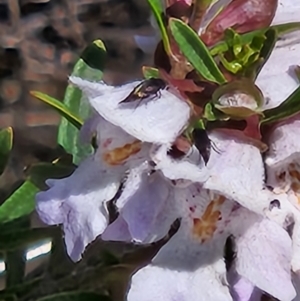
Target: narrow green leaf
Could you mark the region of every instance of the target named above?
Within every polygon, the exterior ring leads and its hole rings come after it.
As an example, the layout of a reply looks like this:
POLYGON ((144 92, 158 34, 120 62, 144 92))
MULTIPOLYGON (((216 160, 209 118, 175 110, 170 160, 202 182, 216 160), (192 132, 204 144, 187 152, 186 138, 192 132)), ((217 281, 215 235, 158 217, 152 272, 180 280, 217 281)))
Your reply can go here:
POLYGON ((74 171, 76 167, 73 165, 66 165, 51 163, 38 163, 33 165, 25 171, 25 172, 28 177, 28 181, 29 180, 37 187, 42 190, 46 189, 48 187, 45 183, 46 180, 50 178, 53 179, 59 179, 67 177, 71 175, 74 171))
POLYGON ((49 105, 56 110, 72 124, 78 129, 80 129, 83 123, 83 122, 80 118, 75 115, 71 113, 67 106, 58 100, 50 96, 40 92, 36 91, 30 91, 30 94, 49 105))
POLYGON ((187 59, 200 74, 202 76, 206 79, 210 81, 222 84, 226 82, 226 80, 205 45, 194 31, 187 25, 182 21, 177 19, 171 18, 170 21, 170 29, 180 49, 187 59))
MULTIPOLYGON (((300 22, 293 22, 289 23, 276 25, 262 29, 253 31, 251 32, 240 35, 241 39, 241 44, 243 45, 251 43, 251 42, 255 36, 260 36, 265 34, 269 29, 273 29, 276 30, 278 37, 281 37, 286 34, 295 31, 300 30, 300 22)), ((221 42, 214 46, 210 49, 210 54, 213 56, 228 51, 231 46, 232 48, 232 42, 226 41, 221 41, 221 42)))
POLYGON ((263 112, 264 116, 263 120, 261 121, 261 125, 264 125, 284 120, 295 115, 300 112, 300 87, 298 87, 286 100, 277 107, 267 110, 263 112))
POLYGON ((44 297, 36 300, 38 301, 111 301, 111 299, 107 296, 91 292, 83 292, 77 291, 79 292, 68 292, 60 293, 44 297))
POLYGON ((4 203, 0 207, 0 223, 8 222, 23 216, 29 214, 34 210, 35 206, 35 195, 39 190, 34 184, 29 181, 25 181, 4 203))
POLYGON ((2 174, 5 168, 9 158, 10 152, 12 148, 13 140, 13 131, 11 127, 9 127, 0 131, 0 175, 2 174))
MULTIPOLYGON (((73 76, 77 76, 92 81, 101 81, 103 74, 103 70, 105 66, 106 56, 106 50, 102 40, 96 40, 84 50, 81 57, 75 65, 72 74, 73 76)), ((78 165, 84 158, 92 154, 93 150, 92 145, 83 145, 79 140, 77 128, 67 120, 62 119, 59 128, 57 141, 67 152, 73 155, 73 162, 78 165)), ((89 103, 82 93, 80 89, 71 84, 69 84, 66 90, 63 102, 70 112, 75 115, 80 117, 83 121, 90 117, 92 111, 89 103)))
POLYGON ((148 79, 151 78, 159 78, 159 70, 156 68, 145 66, 143 66, 142 69, 143 74, 144 78, 148 79))
POLYGON ((170 43, 166 27, 166 25, 163 19, 164 13, 164 9, 162 5, 162 1, 160 0, 148 0, 148 4, 149 4, 153 14, 155 18, 159 28, 161 35, 164 48, 167 54, 172 54, 170 43))

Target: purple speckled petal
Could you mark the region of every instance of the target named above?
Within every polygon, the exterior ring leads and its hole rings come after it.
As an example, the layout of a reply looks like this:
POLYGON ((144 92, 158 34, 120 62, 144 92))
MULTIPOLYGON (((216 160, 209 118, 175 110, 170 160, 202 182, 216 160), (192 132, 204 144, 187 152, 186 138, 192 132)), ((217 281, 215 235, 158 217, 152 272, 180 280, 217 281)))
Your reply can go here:
POLYGON ((173 204, 178 207, 178 212, 182 218, 179 230, 159 252, 153 260, 151 264, 141 269, 133 275, 128 295, 127 301, 150 301, 154 300, 161 301, 172 301, 176 300, 185 301, 195 300, 200 301, 232 301, 228 286, 226 282, 226 271, 225 264, 223 260, 223 249, 227 235, 225 229, 227 219, 232 209, 233 203, 227 201, 223 198, 212 194, 206 191, 201 189, 201 185, 196 184, 188 187, 175 189, 174 201, 173 204), (208 229, 216 229, 212 232, 208 229))
POLYGON ((171 301, 175 300, 186 301, 194 300, 201 301, 213 301, 217 300, 224 301, 232 301, 225 279, 226 270, 225 265, 222 259, 222 248, 220 245, 210 244, 202 245, 187 233, 187 229, 181 228, 167 244, 159 252, 153 260, 151 264, 140 270, 133 276, 130 289, 128 295, 128 301, 150 301, 154 300, 161 301, 171 301))

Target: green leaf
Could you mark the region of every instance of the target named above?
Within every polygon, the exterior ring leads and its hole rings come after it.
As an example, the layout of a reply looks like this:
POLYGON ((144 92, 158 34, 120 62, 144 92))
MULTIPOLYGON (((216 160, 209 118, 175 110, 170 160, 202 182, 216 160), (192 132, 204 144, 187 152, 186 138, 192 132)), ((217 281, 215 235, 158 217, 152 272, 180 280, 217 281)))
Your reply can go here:
POLYGON ((13 300, 21 300, 16 297, 19 296, 20 298, 24 296, 39 285, 42 279, 42 277, 37 277, 39 278, 32 279, 27 281, 23 283, 9 288, 5 288, 5 289, 0 291, 0 300, 11 300, 7 298, 9 297, 13 297, 16 294, 15 299, 10 299, 13 300))
MULTIPOLYGON (((77 76, 92 81, 101 81, 103 74, 103 70, 105 65, 106 51, 104 44, 101 40, 96 40, 84 50, 82 56, 75 65, 72 74, 73 76, 77 76)), ((57 141, 67 152, 73 155, 73 163, 78 164, 86 157, 93 153, 93 149, 91 145, 84 145, 79 140, 77 128, 67 120, 62 119, 59 128, 57 141)), ((70 83, 66 90, 63 102, 70 112, 75 115, 80 117, 83 121, 90 117, 92 111, 89 102, 83 95, 81 90, 70 83)))
POLYGON ((12 148, 13 140, 13 131, 11 127, 9 127, 0 131, 0 175, 2 174, 5 168, 9 158, 10 152, 12 148))
MULTIPOLYGON (((269 29, 273 29, 276 30, 278 37, 282 37, 285 34, 295 31, 300 30, 300 22, 293 22, 289 23, 276 25, 262 29, 257 30, 241 35, 240 34, 241 40, 240 39, 242 45, 243 45, 251 43, 251 42, 255 36, 260 36, 265 34, 269 29)), ((230 46, 231 48, 233 43, 234 42, 222 41, 221 42, 214 46, 210 49, 210 53, 213 57, 214 56, 220 53, 223 53, 229 50, 230 46)))
POLYGON ((161 35, 164 48, 167 54, 172 54, 170 43, 166 27, 165 23, 163 19, 164 13, 164 9, 162 5, 162 1, 160 0, 148 0, 148 4, 149 4, 153 14, 155 18, 159 28, 161 35))
MULTIPOLYGON (((6 288, 8 288, 18 284, 21 284, 23 280, 25 274, 26 260, 26 254, 25 250, 21 249, 18 248, 17 250, 9 251, 6 254, 5 259, 6 281, 6 288)), ((0 245, 1 247, 1 243, 0 241, 0 245)))
POLYGON ((267 110, 263 111, 264 117, 261 122, 261 125, 264 125, 284 120, 293 116, 300 112, 300 87, 298 87, 286 100, 277 107, 267 110))
POLYGON ((206 79, 210 81, 222 84, 226 82, 226 80, 205 45, 194 31, 187 25, 182 21, 177 19, 171 18, 170 21, 170 29, 174 38, 182 52, 188 60, 199 73, 206 79))
POLYGON ((294 71, 297 78, 300 83, 300 66, 298 65, 297 64, 294 68, 294 71))
POLYGON ((33 96, 49 105, 56 110, 72 124, 78 129, 80 129, 83 123, 83 121, 77 116, 70 112, 70 111, 67 106, 58 100, 50 96, 40 92, 36 91, 30 91, 30 94, 33 96))
POLYGON ((37 228, 14 231, 8 231, 4 233, 0 233, 0 251, 12 251, 17 249, 24 248, 35 243, 39 241, 48 239, 54 236, 57 231, 57 226, 52 226, 54 227, 49 227, 37 228))
POLYGON ((3 297, 2 295, 0 300, 3 301, 17 301, 18 299, 15 295, 11 294, 3 294, 3 297))
POLYGON ((23 216, 30 214, 34 210, 35 206, 35 195, 39 190, 34 184, 29 181, 25 181, 4 203, 0 207, 0 223, 8 222, 23 216))
MULTIPOLYGON (((16 250, 8 250, 5 254, 5 260, 6 288, 10 288, 23 282, 25 274, 26 262, 26 248, 22 248, 20 245, 16 250)), ((0 234, 0 243, 7 243, 9 238, 7 237, 2 238, 5 233, 15 233, 21 230, 28 229, 30 228, 30 220, 29 216, 28 216, 15 220, 9 223, 6 223, 4 227, 2 226, 2 230, 0 234), (8 231, 6 226, 10 225, 9 226, 8 231), (5 230, 6 227, 6 232, 5 230)))
MULTIPOLYGON (((81 58, 85 63, 86 64, 92 68, 98 70, 103 71, 105 67, 107 54, 106 49, 104 43, 100 40, 95 40, 95 41, 85 48, 82 54, 81 53, 81 58)), ((77 75, 80 76, 80 74, 77 75)))
POLYGON ((156 68, 145 66, 143 66, 142 69, 143 74, 144 78, 148 79, 151 78, 159 78, 159 70, 156 68))
POLYGON ((247 68, 245 73, 246 77, 251 77, 255 82, 255 80, 259 74, 265 64, 269 58, 272 52, 275 47, 276 42, 278 38, 277 31, 273 29, 268 29, 270 30, 266 31, 265 36, 266 38, 260 51, 258 59, 251 65, 247 68))
POLYGON ((60 293, 44 297, 36 300, 38 301, 111 301, 111 299, 107 296, 98 294, 91 292, 83 292, 77 291, 79 292, 68 292, 60 293))
POLYGON ((42 190, 46 189, 48 187, 45 183, 46 180, 50 178, 53 179, 59 179, 67 177, 71 175, 74 171, 76 167, 73 165, 65 165, 57 163, 58 164, 52 163, 38 163, 33 165, 25 171, 26 175, 28 176, 28 180, 29 180, 37 187, 42 190))
POLYGON ((243 65, 241 63, 236 60, 234 60, 229 62, 221 52, 219 55, 219 58, 221 62, 226 69, 234 74, 238 73, 241 69, 242 71, 243 65))

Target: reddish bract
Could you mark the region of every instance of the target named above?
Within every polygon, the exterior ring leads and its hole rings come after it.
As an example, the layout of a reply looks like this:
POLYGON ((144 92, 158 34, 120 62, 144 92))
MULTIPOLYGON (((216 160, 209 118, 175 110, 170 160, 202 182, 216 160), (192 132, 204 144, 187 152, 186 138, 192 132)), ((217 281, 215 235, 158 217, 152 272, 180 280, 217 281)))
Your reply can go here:
POLYGON ((276 10, 278 5, 278 0, 233 0, 230 4, 223 9, 210 23, 203 34, 201 36, 202 40, 209 46, 214 44, 220 40, 224 36, 224 31, 228 28, 232 28, 239 33, 244 33, 266 27, 270 25, 275 15, 276 10))

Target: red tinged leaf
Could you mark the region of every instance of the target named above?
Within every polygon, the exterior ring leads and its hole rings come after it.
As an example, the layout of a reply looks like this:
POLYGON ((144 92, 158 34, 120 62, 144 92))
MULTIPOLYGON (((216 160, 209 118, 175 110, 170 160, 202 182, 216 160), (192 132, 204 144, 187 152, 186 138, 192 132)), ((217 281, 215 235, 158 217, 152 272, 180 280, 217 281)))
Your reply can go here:
POLYGON ((202 92, 204 89, 204 87, 199 86, 191 79, 175 79, 168 74, 168 73, 163 70, 159 70, 159 73, 162 79, 163 79, 169 83, 176 88, 181 92, 202 92))
POLYGON ((260 126, 260 119, 259 115, 253 115, 245 119, 247 124, 246 128, 243 131, 246 136, 257 140, 261 140, 262 136, 261 137, 260 126))
POLYGON ((163 69, 167 72, 170 72, 171 68, 170 60, 164 48, 162 41, 161 40, 158 44, 154 54, 154 67, 163 69))
POLYGON ((192 146, 190 141, 185 137, 183 136, 178 136, 168 153, 169 155, 175 159, 178 159, 186 155, 189 151, 191 147, 192 146))
POLYGON ((175 4, 177 4, 189 6, 192 4, 193 0, 166 0, 166 6, 169 7, 175 4))
POLYGON ((240 33, 244 33, 268 27, 271 23, 275 15, 278 4, 278 0, 234 0, 224 8, 210 23, 207 27, 205 31, 201 36, 202 40, 209 46, 214 44, 223 38, 224 32, 227 28, 233 28, 236 32, 240 33))
POLYGON ((192 9, 190 5, 189 5, 184 1, 175 1, 175 3, 171 4, 166 10, 166 16, 168 17, 179 18, 177 19, 187 20, 190 16, 192 12, 192 9))

